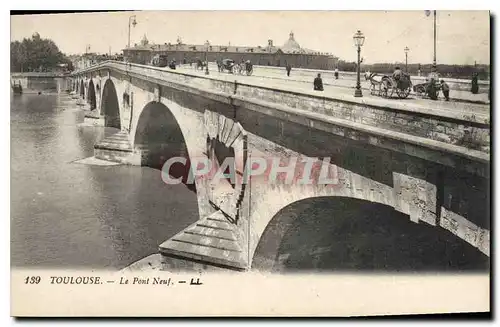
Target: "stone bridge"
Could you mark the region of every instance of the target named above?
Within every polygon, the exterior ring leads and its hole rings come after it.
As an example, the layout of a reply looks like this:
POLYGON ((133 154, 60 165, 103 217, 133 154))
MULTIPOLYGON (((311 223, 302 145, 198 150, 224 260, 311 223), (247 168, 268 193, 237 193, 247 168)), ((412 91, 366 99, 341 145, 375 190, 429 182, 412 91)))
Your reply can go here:
POLYGON ((90 111, 86 119, 99 125, 117 128, 117 133, 95 144, 95 157, 135 165, 147 165, 159 168, 169 159, 176 156, 186 158, 186 165, 173 165, 164 179, 180 177, 185 184, 193 179, 199 207, 199 220, 158 247, 166 263, 170 257, 187 259, 196 264, 207 264, 240 270, 251 269, 255 252, 268 225, 291 207, 324 199, 334 202, 341 198, 372 205, 370 210, 393 210, 405 214, 409 223, 427 225, 429 230, 456 236, 489 257, 490 252, 489 173, 490 118, 488 113, 476 112, 470 106, 453 110, 428 107, 397 100, 326 96, 307 91, 293 92, 209 76, 203 76, 146 66, 108 61, 73 74, 71 84, 74 91, 87 101, 90 111), (279 157, 282 170, 295 171, 301 162, 317 167, 325 160, 326 174, 337 183, 332 185, 268 178, 279 173, 279 169, 268 169, 265 174, 248 178, 247 166, 258 171, 263 159, 268 161, 279 157), (228 178, 215 181, 212 175, 192 179, 195 172, 203 172, 208 161, 215 167, 236 171, 236 180, 228 178), (234 166, 224 166, 225 158, 234 158, 234 166))

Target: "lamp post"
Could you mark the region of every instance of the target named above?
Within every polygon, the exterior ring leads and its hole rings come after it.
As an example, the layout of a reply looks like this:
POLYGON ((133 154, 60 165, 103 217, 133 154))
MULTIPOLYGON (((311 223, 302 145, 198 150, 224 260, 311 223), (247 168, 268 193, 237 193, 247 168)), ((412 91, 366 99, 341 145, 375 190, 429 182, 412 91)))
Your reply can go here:
POLYGON ((208 52, 209 46, 210 44, 208 40, 207 40, 205 44, 206 46, 206 51, 205 62, 206 66, 205 75, 209 75, 208 62, 208 52))
POLYGON ((433 11, 434 17, 434 46, 433 63, 433 72, 437 72, 437 68, 436 53, 436 10, 433 11))
POLYGON ((136 15, 133 15, 129 17, 128 24, 128 38, 127 55, 127 62, 130 56, 130 50, 131 32, 131 26, 132 24, 134 28, 137 24, 136 17, 136 15))
MULTIPOLYGON (((433 10, 433 46, 434 50, 433 55, 433 62, 431 70, 432 74, 433 73, 437 72, 436 51, 436 17, 437 13, 436 10, 433 10)), ((431 12, 429 11, 431 10, 426 10, 425 12, 426 16, 429 16, 431 12)))
POLYGON ((362 31, 358 30, 353 37, 354 43, 356 47, 357 45, 357 80, 356 87, 354 95, 356 97, 360 97, 364 96, 362 94, 360 82, 360 55, 361 47, 364 43, 365 37, 361 32, 362 31))
POLYGON ((406 46, 404 49, 405 55, 405 69, 407 73, 408 71, 408 53, 410 49, 406 46))

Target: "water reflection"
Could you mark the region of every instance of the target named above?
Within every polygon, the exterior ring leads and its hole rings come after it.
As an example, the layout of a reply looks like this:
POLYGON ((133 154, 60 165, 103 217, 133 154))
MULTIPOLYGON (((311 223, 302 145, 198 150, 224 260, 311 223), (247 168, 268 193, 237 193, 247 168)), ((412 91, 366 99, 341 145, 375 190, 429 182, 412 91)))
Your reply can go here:
POLYGON ((182 185, 164 185, 159 171, 145 167, 123 166, 91 166, 72 162, 93 155, 93 144, 117 130, 78 125, 83 121, 84 112, 78 109, 74 101, 65 95, 26 95, 11 97, 11 261, 13 266, 21 266, 107 268, 115 269, 124 267, 132 262, 156 251, 159 244, 198 219, 196 196, 182 185))

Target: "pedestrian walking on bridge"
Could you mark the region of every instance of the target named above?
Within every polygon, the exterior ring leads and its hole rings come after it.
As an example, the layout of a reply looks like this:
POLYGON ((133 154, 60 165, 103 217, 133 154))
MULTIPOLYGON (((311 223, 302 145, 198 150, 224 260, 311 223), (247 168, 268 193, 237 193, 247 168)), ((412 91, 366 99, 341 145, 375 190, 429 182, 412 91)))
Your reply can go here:
POLYGON ((431 78, 430 81, 427 86, 426 92, 428 96, 431 100, 437 100, 437 92, 436 83, 434 78, 431 78))
POLYGON ((449 101, 449 93, 450 89, 447 83, 443 80, 441 80, 441 88, 443 92, 443 94, 445 97, 446 101, 449 101))
POLYGON ((286 65, 287 76, 288 76, 289 78, 290 74, 292 68, 290 64, 288 62, 286 65))
POLYGON ((314 90, 319 91, 323 91, 323 85, 321 75, 319 72, 317 76, 314 80, 314 90))
POLYGON ((478 94, 479 87, 478 84, 478 77, 477 73, 474 73, 472 79, 471 93, 474 94, 478 94))

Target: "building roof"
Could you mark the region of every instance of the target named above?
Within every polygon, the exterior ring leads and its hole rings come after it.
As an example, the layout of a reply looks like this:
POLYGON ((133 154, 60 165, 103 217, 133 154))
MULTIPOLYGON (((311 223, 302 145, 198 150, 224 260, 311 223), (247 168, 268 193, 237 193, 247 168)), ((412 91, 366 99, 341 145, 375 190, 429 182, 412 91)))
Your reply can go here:
POLYGON ((289 38, 282 47, 283 51, 301 51, 301 48, 297 41, 294 38, 294 33, 290 31, 289 38))
MULTIPOLYGON (((135 44, 135 45, 130 47, 130 50, 139 51, 152 51, 154 49, 154 45, 152 44, 146 45, 138 44, 140 45, 135 44)), ((125 48, 124 51, 129 50, 128 48, 125 48)))
MULTIPOLYGON (((320 55, 332 55, 330 54, 304 48, 301 48, 297 41, 295 40, 293 31, 291 32, 288 39, 282 47, 272 45, 272 41, 270 39, 268 45, 264 46, 246 46, 224 45, 208 45, 208 52, 225 52, 254 53, 266 53, 275 54, 280 51, 286 54, 297 54, 320 55)), ((207 45, 203 44, 196 45, 192 44, 182 44, 179 37, 176 43, 155 44, 146 42, 143 41, 148 39, 144 35, 142 44, 135 44, 130 50, 137 51, 181 51, 188 52, 192 51, 194 52, 207 51, 207 45)), ((124 51, 128 51, 127 47, 124 51)))

